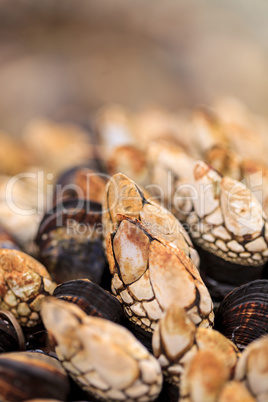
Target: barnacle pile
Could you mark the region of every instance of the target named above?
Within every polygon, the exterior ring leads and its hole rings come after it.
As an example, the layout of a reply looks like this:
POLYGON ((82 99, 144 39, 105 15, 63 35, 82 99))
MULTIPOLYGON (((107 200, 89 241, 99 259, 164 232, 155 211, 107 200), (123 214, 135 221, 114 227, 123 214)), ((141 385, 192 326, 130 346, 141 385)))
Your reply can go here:
POLYGON ((107 105, 96 114, 91 131, 76 124, 36 120, 26 127, 19 141, 12 140, 3 132, 0 138, 0 400, 11 402, 37 400, 80 401, 150 401, 223 402, 233 400, 239 402, 268 401, 268 284, 266 267, 268 259, 268 124, 263 118, 253 115, 236 99, 222 99, 214 104, 211 109, 200 109, 186 115, 153 108, 134 113, 119 105, 107 105))

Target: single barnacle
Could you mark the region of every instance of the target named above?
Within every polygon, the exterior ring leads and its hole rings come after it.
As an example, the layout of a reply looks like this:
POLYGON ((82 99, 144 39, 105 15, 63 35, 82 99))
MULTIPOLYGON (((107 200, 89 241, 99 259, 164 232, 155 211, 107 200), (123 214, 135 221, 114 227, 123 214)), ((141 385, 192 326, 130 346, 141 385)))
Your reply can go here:
POLYGON ((256 402, 256 400, 243 383, 236 381, 233 380, 226 383, 222 389, 222 390, 218 399, 218 402, 256 402))
POLYGON ((217 402, 220 394, 224 386, 230 377, 230 372, 227 367, 225 362, 222 358, 222 354, 218 354, 214 350, 206 349, 198 351, 188 365, 181 379, 180 395, 179 402, 217 402))
POLYGON ((213 350, 216 355, 221 355, 229 371, 233 371, 238 358, 239 352, 236 346, 229 340, 217 331, 210 329, 200 327, 196 327, 186 314, 182 308, 174 304, 167 311, 161 320, 159 320, 153 335, 153 351, 161 366, 165 377, 167 381, 175 385, 179 386, 181 376, 184 372, 187 365, 199 350, 208 349, 213 350))
POLYGON ((56 352, 64 367, 81 388, 101 400, 110 401, 151 401, 156 399, 161 390, 162 384, 162 376, 160 367, 157 361, 135 337, 126 329, 119 325, 98 317, 87 316, 82 310, 75 305, 62 300, 48 298, 42 304, 42 317, 45 327, 55 340, 56 344, 56 352))
POLYGON ((36 260, 28 255, 18 250, 0 249, 0 309, 11 311, 18 321, 23 326, 32 327, 36 325, 41 321, 39 313, 41 302, 45 295, 52 294, 56 284, 53 283, 45 267, 36 260))
POLYGON ((117 215, 122 214, 134 218, 139 219, 144 226, 155 236, 158 236, 179 247, 188 256, 192 259, 197 268, 199 265, 199 258, 198 254, 194 248, 190 238, 183 226, 175 216, 165 208, 151 200, 149 194, 145 192, 130 179, 126 176, 122 174, 115 174, 107 184, 105 197, 103 204, 103 216, 102 220, 104 228, 104 233, 109 233, 118 226, 117 215))
POLYGON ((265 402, 268 398, 268 339, 267 335, 256 340, 249 345, 242 354, 238 362, 235 373, 235 379, 244 383, 249 390, 252 394, 256 398, 258 402, 265 402))
POLYGON ((203 162, 199 161, 195 163, 194 174, 194 190, 197 195, 193 200, 193 209, 187 219, 191 236, 195 244, 201 247, 203 268, 206 283, 211 286, 212 296, 219 299, 235 287, 254 279, 261 278, 264 265, 268 258, 268 247, 267 240, 268 220, 254 194, 242 183, 228 177, 222 177, 214 170, 203 162), (220 286, 214 286, 219 282, 220 286))
POLYGON ((197 325, 208 326, 212 325, 214 316, 213 311, 213 305, 209 293, 192 261, 181 249, 161 238, 157 237, 138 221, 118 214, 118 228, 113 232, 107 235, 107 255, 112 276, 112 291, 123 304, 128 319, 145 330, 151 332, 155 329, 156 323, 171 304, 176 303, 187 311, 188 315, 193 317, 194 321, 197 325))

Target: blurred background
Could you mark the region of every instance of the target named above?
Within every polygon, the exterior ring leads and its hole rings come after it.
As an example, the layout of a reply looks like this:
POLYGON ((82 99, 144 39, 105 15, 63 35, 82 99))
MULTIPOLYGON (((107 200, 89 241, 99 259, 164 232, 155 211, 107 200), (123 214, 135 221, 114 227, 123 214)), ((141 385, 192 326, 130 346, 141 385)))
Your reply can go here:
POLYGON ((209 0, 137 0, 63 1, 47 0, 43 1, 29 0, 13 1, 7 0, 0 3, 0 127, 9 133, 18 135, 31 118, 38 116, 56 119, 77 118, 84 120, 90 119, 99 107, 109 102, 117 102, 137 110, 145 106, 156 104, 174 111, 212 102, 217 96, 232 95, 241 99, 252 111, 268 117, 268 26, 267 22, 268 4, 265 0, 227 0, 223 1, 209 0))

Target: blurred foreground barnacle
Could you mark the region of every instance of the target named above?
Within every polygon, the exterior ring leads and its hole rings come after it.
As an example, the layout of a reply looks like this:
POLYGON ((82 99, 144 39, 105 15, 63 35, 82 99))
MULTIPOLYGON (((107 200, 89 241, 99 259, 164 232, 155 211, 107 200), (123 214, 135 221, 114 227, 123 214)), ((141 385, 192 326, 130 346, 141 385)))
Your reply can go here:
POLYGON ((232 380, 227 382, 222 389, 217 402, 256 402, 256 400, 242 382, 232 380))
POLYGON ((186 367, 186 369, 181 378, 180 395, 179 402, 217 402, 223 387, 230 378, 231 374, 222 355, 210 349, 203 349, 197 351, 193 358, 186 367))
POLYGON ((240 358, 236 367, 235 375, 235 379, 244 383, 245 385, 256 399, 259 402, 264 402, 268 400, 268 336, 263 336, 250 344, 243 352, 240 358))
POLYGON ((21 325, 25 327, 32 327, 36 325, 41 321, 39 313, 41 302, 45 295, 52 294, 56 284, 53 283, 45 267, 36 260, 28 255, 18 250, 0 249, 0 309, 11 311, 21 325))
POLYGON ((248 346, 248 344, 260 337, 268 333, 268 280, 256 280, 240 286, 228 294, 221 303, 216 313, 215 320, 215 328, 222 333, 228 338, 234 341, 239 348, 243 349, 248 346))
POLYGON ((37 398, 58 399, 66 402, 69 391, 69 383, 67 374, 60 363, 56 359, 41 353, 19 352, 5 353, 0 355, 0 397, 1 401, 19 402, 24 400, 37 398))
POLYGON ((126 329, 119 325, 98 317, 88 316, 76 305, 52 298, 47 298, 42 304, 42 318, 46 328, 52 335, 57 345, 55 349, 58 356, 64 367, 81 388, 101 400, 112 401, 154 401, 161 391, 162 383, 162 375, 160 367, 157 361, 135 337, 126 329))
POLYGON ((239 352, 236 346, 229 340, 217 331, 208 328, 196 327, 186 314, 182 308, 175 304, 170 306, 163 317, 159 321, 153 335, 153 351, 161 366, 164 374, 167 381, 178 386, 180 382, 181 375, 184 373, 185 369, 198 350, 207 349, 212 350, 217 355, 221 355, 231 373, 233 372, 238 358, 239 352))
POLYGON ((268 259, 268 247, 267 240, 268 220, 256 198, 244 184, 228 177, 222 177, 214 170, 203 162, 197 161, 194 168, 194 189, 199 195, 193 199, 193 209, 187 219, 191 236, 195 244, 200 247, 202 255, 202 267, 206 283, 211 291, 212 297, 218 300, 235 287, 254 279, 258 279, 262 276, 264 264, 268 259))
POLYGON ((42 398, 39 398, 35 399, 26 400, 23 402, 63 402, 55 399, 42 398))
POLYGON ((185 254, 191 258, 197 268, 199 265, 199 257, 197 252, 194 248, 190 238, 183 226, 175 216, 165 208, 151 200, 149 194, 145 192, 133 181, 126 176, 120 173, 113 176, 107 184, 106 191, 103 203, 103 216, 102 220, 103 224, 104 232, 106 234, 116 229, 118 225, 117 216, 119 214, 125 215, 135 219, 139 219, 144 227, 148 229, 154 236, 158 236, 179 247, 185 254))
POLYGON ((107 263, 103 249, 102 230, 102 211, 101 204, 84 199, 68 199, 57 204, 44 216, 40 225, 36 241, 39 247, 41 260, 47 268, 54 280, 59 283, 74 279, 87 278, 97 283, 100 283, 107 263))
POLYGON ((138 221, 118 214, 118 228, 113 232, 107 235, 107 255, 112 276, 112 290, 124 306, 124 310, 129 320, 149 332, 153 332, 157 322, 170 305, 175 303, 184 308, 196 324, 208 327, 212 325, 214 316, 213 311, 213 305, 209 293, 192 261, 182 250, 163 239, 157 237, 138 221))

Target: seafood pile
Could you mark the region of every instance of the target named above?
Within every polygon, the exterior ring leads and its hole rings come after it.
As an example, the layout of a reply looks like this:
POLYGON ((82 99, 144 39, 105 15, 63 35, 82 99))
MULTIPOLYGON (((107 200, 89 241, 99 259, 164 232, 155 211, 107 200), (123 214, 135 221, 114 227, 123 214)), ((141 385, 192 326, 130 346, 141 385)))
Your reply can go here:
POLYGON ((119 105, 109 105, 99 110, 90 129, 85 126, 40 120, 28 123, 19 141, 14 141, 1 132, 0 189, 0 400, 12 402, 23 401, 118 401, 141 402, 151 401, 202 402, 263 402, 268 401, 268 172, 267 158, 268 144, 268 125, 263 118, 251 114, 244 105, 233 99, 223 99, 214 104, 210 110, 196 110, 190 114, 170 113, 157 107, 134 113, 119 105))

